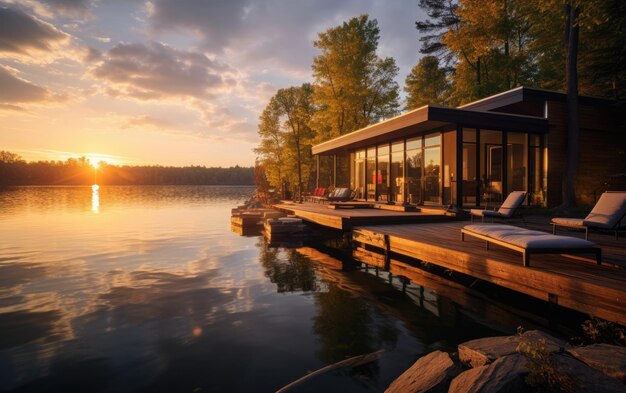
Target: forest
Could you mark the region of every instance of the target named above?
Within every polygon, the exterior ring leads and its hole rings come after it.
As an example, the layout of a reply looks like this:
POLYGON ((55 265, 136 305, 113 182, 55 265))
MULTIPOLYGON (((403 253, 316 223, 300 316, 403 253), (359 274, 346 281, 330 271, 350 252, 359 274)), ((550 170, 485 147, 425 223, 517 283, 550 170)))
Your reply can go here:
POLYGON ((110 165, 102 162, 94 166, 86 157, 72 158, 62 161, 36 161, 28 162, 24 160, 17 154, 5 151, 0 151, 0 186, 31 185, 90 185, 94 184, 105 185, 255 185, 254 168, 237 166, 228 168, 196 166, 179 167, 163 166, 148 166, 110 165))
POLYGON ((255 151, 267 185, 275 188, 287 183, 293 191, 310 189, 316 173, 310 147, 426 104, 434 104, 454 107, 521 86, 543 88, 563 92, 604 97, 623 102, 626 95, 626 45, 626 2, 613 0, 419 0, 418 5, 428 17, 415 22, 416 31, 415 38, 419 60, 408 74, 402 87, 406 98, 401 100, 400 86, 396 81, 399 70, 394 58, 381 58, 378 54, 379 30, 377 21, 366 15, 358 16, 318 34, 313 44, 319 54, 312 59, 312 80, 301 85, 279 89, 267 104, 259 119, 258 130, 260 142, 255 151))

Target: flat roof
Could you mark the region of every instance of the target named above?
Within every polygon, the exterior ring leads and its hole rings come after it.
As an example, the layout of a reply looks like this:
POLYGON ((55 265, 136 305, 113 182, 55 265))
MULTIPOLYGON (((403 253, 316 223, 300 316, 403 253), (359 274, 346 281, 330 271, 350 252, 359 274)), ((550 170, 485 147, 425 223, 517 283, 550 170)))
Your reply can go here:
POLYGON ((419 135, 431 131, 456 129, 457 126, 472 128, 513 131, 531 133, 548 133, 548 120, 542 117, 519 115, 460 108, 452 108, 428 105, 403 114, 313 146, 312 151, 314 155, 323 154, 332 154, 356 149, 413 135, 419 135))

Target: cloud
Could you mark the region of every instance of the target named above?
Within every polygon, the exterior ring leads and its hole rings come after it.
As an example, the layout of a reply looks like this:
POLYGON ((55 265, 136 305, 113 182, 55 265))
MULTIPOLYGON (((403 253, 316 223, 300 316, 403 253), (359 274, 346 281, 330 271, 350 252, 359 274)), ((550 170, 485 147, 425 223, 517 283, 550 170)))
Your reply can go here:
POLYGON ((51 94, 47 89, 20 78, 16 76, 14 70, 10 69, 6 67, 0 66, 0 103, 26 103, 46 101, 50 98, 51 94))
POLYGON ((51 10, 57 15, 75 17, 81 17, 85 18, 91 16, 90 8, 93 1, 91 0, 43 0, 42 2, 48 5, 51 10))
POLYGON ((308 76, 310 72, 310 64, 314 51, 311 41, 321 25, 326 27, 329 23, 342 21, 335 16, 344 5, 333 0, 299 1, 270 0, 262 2, 254 2, 250 0, 218 1, 204 2, 192 0, 184 0, 173 2, 166 0, 153 0, 148 3, 148 22, 152 33, 172 31, 186 31, 191 32, 200 38, 202 48, 214 54, 228 53, 257 68, 261 63, 265 67, 282 67, 300 78, 308 76))
POLYGON ((182 30, 190 31, 202 37, 204 47, 214 53, 219 52, 228 45, 235 33, 242 29, 249 4, 249 0, 221 0, 206 2, 191 0, 170 1, 166 0, 153 0, 147 2, 147 8, 150 19, 150 26, 153 31, 182 30))
POLYGON ((65 43, 69 40, 69 36, 51 24, 28 14, 20 10, 4 7, 0 7, 0 54, 27 55, 32 55, 38 52, 49 52, 53 51, 60 45, 65 43))
POLYGON ((234 84, 234 80, 228 75, 231 71, 228 66, 212 60, 202 53, 180 50, 155 42, 148 44, 130 44, 120 43, 102 55, 102 61, 90 71, 93 76, 107 83, 107 92, 114 96, 125 96, 142 100, 161 99, 170 97, 207 99, 212 97, 218 92, 234 84))
POLYGON ((26 112, 25 108, 21 107, 17 105, 10 104, 6 104, 0 103, 0 111, 15 112, 26 112))
POLYGON ((124 129, 128 128, 137 127, 143 128, 144 127, 148 127, 161 130, 174 129, 174 124, 168 120, 157 118, 150 116, 144 115, 142 116, 137 116, 128 118, 122 121, 120 126, 124 129))

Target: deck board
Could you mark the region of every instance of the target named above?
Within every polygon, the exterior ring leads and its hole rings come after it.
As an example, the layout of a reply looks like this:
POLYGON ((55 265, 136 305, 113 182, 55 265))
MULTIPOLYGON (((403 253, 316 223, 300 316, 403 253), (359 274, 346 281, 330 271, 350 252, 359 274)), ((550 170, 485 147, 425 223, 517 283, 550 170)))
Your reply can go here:
MULTIPOLYGON (((559 305, 626 325, 626 269, 612 266, 597 266, 594 259, 581 256, 538 254, 534 256, 530 267, 523 267, 521 253, 494 245, 487 250, 483 241, 468 237, 465 242, 461 241, 460 229, 467 222, 450 222, 406 225, 386 225, 354 227, 353 238, 356 242, 381 248, 384 247, 384 237, 388 235, 390 251, 431 263, 527 294, 543 300, 548 300, 548 295, 557 295, 559 305)), ((622 264, 626 262, 626 250, 617 244, 601 244, 603 251, 603 262, 622 264)))
POLYGON ((324 226, 345 231, 351 230, 353 226, 362 225, 397 224, 404 223, 437 222, 451 220, 451 218, 445 215, 443 210, 439 211, 431 209, 427 212, 409 212, 386 210, 371 208, 335 209, 329 208, 329 205, 314 203, 291 204, 281 203, 274 206, 275 208, 288 213, 293 214, 307 221, 324 226))

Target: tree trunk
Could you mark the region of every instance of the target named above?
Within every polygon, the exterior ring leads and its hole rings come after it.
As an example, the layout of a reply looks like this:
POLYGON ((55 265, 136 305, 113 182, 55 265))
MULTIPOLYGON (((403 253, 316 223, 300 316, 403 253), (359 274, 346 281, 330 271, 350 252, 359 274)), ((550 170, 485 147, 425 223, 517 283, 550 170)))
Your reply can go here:
POLYGON ((566 65, 567 105, 567 128, 566 151, 566 165, 563 180, 562 197, 563 199, 561 209, 566 210, 576 205, 575 183, 576 179, 579 156, 579 136, 578 91, 577 64, 579 30, 578 21, 579 7, 573 2, 565 5, 565 11, 567 16, 566 65))

